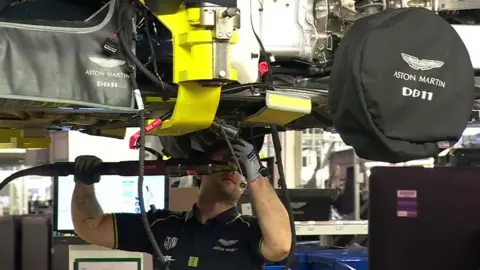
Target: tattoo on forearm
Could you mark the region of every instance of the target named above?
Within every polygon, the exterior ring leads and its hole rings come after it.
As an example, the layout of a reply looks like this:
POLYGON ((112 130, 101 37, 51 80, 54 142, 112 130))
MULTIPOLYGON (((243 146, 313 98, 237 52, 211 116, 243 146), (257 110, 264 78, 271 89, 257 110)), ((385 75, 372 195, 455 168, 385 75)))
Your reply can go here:
POLYGON ((82 222, 90 228, 94 228, 98 226, 100 222, 103 215, 103 212, 97 200, 93 194, 86 194, 82 193, 84 194, 79 194, 74 197, 74 201, 75 205, 81 216, 82 222))

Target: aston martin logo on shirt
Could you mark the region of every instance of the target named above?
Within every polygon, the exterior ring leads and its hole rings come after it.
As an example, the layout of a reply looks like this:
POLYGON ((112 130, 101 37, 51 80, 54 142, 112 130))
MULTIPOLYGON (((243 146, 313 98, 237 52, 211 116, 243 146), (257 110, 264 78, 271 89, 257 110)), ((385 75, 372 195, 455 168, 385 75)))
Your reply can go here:
POLYGON ((89 57, 89 58, 91 62, 92 62, 102 67, 107 68, 111 68, 123 65, 125 62, 124 60, 114 59, 110 59, 92 56, 89 57))
POLYGON ((221 244, 226 247, 229 246, 236 244, 239 241, 237 240, 226 240, 221 238, 217 241, 221 244))

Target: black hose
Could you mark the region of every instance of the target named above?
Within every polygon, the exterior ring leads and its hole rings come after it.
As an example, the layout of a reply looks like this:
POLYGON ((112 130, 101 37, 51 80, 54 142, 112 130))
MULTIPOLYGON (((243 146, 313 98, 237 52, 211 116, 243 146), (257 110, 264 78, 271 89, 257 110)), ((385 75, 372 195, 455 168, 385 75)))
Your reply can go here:
POLYGON ((285 201, 285 205, 289 218, 291 230, 292 238, 290 252, 285 265, 285 269, 288 270, 288 265, 292 264, 293 256, 292 256, 296 243, 296 234, 292 208, 291 207, 291 199, 288 190, 285 178, 283 163, 281 153, 282 149, 279 137, 279 134, 277 126, 272 126, 271 128, 273 145, 274 145, 275 154, 277 166, 279 174, 279 179, 283 195, 285 201))
MULTIPOLYGON (((41 176, 52 176, 50 177, 67 176, 73 174, 74 170, 74 163, 68 162, 56 162, 58 163, 40 165, 38 166, 25 169, 16 172, 12 174, 0 182, 0 191, 7 185, 14 180, 18 178, 32 175, 41 176)), ((109 171, 112 168, 108 168, 109 171)))
POLYGON ((37 167, 36 167, 24 169, 16 172, 12 174, 6 178, 1 182, 0 183, 0 190, 1 190, 14 180, 18 178, 27 176, 32 175, 36 175, 36 172, 40 170, 42 170, 38 168, 41 166, 37 167))

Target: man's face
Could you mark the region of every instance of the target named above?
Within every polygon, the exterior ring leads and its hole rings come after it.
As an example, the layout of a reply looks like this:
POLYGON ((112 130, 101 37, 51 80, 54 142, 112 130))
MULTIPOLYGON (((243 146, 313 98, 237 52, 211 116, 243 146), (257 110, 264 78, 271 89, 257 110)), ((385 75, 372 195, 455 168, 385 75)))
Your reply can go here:
MULTIPOLYGON (((223 172, 215 173, 211 175, 207 175, 201 176, 201 180, 200 193, 210 197, 217 200, 222 201, 236 202, 242 194, 244 190, 241 186, 244 179, 242 175, 237 171, 233 171, 229 172, 223 172)), ((210 159, 217 161, 228 161, 232 158, 228 149, 222 149, 213 154, 210 159)))

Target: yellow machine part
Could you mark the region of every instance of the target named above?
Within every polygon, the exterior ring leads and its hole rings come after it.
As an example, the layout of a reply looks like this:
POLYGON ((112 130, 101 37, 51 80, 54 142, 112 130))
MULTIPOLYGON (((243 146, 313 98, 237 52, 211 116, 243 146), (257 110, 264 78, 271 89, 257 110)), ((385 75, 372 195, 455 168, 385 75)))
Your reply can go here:
POLYGON ((266 94, 266 105, 255 114, 247 118, 245 122, 249 124, 272 124, 282 126, 284 126, 299 118, 311 113, 312 108, 312 104, 310 99, 306 97, 296 96, 278 92, 268 91, 266 94))
MULTIPOLYGON (((170 119, 166 120, 160 128, 156 129, 149 134, 161 136, 177 136, 201 130, 210 127, 214 120, 220 100, 221 90, 221 86, 206 86, 200 82, 210 81, 216 78, 214 71, 214 37, 215 32, 200 25, 201 12, 200 8, 187 8, 182 4, 178 9, 176 13, 168 14, 162 14, 152 13, 172 32, 173 48, 173 82, 178 85, 178 94, 173 113, 170 119)), ((237 80, 237 72, 231 68, 231 60, 228 59, 230 70, 228 80, 237 80)), ((230 45, 236 42, 237 36, 235 32, 230 40, 230 45)), ((147 102, 153 102, 147 98, 147 102)))
POLYGON ((24 130, 18 129, 0 129, 0 149, 13 149, 17 148, 24 149, 35 149, 48 148, 50 147, 51 139, 50 137, 44 136, 42 137, 38 135, 30 134, 24 130))

